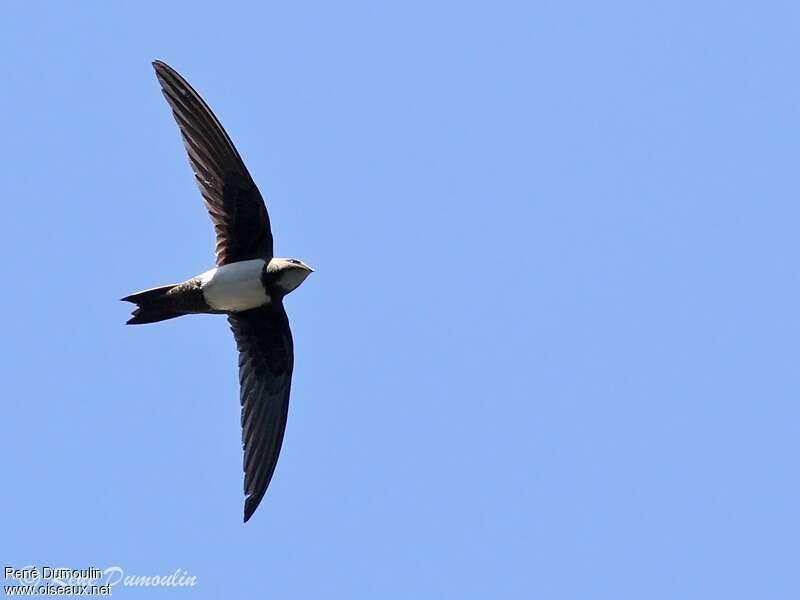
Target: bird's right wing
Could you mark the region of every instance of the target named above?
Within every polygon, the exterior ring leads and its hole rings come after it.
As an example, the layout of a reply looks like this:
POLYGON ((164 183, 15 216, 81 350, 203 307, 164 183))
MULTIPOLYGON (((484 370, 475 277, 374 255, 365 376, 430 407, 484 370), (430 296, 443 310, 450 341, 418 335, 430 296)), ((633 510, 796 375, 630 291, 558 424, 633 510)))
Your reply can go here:
POLYGON ((273 241, 268 214, 262 197, 235 147, 217 118, 196 91, 171 66, 156 60, 153 65, 164 95, 179 126, 187 153, 207 209, 213 222, 216 236, 216 265, 258 258, 270 259, 273 255, 273 241))
POLYGON ((248 521, 264 496, 277 464, 286 425, 293 364, 293 343, 287 315, 280 301, 275 301, 262 307, 230 314, 228 318, 235 337, 239 353, 239 365, 242 437, 244 452, 244 490, 247 495, 244 512, 244 522, 248 521))

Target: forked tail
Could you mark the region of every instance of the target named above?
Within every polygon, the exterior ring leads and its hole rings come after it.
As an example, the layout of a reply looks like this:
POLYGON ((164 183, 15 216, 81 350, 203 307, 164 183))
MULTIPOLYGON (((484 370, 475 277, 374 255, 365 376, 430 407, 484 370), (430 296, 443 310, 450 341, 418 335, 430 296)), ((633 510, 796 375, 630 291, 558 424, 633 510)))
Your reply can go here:
POLYGON ((150 289, 130 295, 120 300, 136 304, 137 308, 133 311, 132 316, 127 322, 127 324, 144 324, 157 322, 178 317, 185 313, 176 311, 175 308, 174 298, 168 294, 173 288, 177 288, 179 284, 174 284, 150 289))

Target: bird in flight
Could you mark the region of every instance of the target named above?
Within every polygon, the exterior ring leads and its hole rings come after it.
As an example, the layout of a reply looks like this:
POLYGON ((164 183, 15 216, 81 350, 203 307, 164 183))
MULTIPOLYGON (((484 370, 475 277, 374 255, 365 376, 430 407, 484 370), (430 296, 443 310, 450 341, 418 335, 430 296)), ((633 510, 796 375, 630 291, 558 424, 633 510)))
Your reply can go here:
POLYGON ((272 478, 279 455, 286 425, 293 364, 293 341, 282 299, 300 285, 313 270, 299 259, 274 257, 270 220, 262 197, 239 154, 219 121, 198 93, 170 66, 157 60, 153 64, 160 86, 177 122, 204 202, 213 223, 216 237, 216 267, 180 283, 158 287, 132 294, 122 299, 137 306, 127 324, 146 324, 197 313, 226 314, 238 346, 245 502, 244 522, 248 521, 260 503, 272 478))

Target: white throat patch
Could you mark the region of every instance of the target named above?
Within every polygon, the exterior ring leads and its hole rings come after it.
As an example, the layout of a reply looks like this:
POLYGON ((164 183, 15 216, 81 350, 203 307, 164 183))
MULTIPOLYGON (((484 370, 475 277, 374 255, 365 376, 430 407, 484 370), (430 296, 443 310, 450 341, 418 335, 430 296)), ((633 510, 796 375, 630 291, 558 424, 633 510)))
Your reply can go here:
POLYGON ((198 276, 201 282, 201 288, 206 301, 212 309, 224 311, 235 312, 246 310, 260 306, 269 302, 269 298, 261 282, 262 270, 266 261, 261 258, 227 264, 210 270, 198 276))

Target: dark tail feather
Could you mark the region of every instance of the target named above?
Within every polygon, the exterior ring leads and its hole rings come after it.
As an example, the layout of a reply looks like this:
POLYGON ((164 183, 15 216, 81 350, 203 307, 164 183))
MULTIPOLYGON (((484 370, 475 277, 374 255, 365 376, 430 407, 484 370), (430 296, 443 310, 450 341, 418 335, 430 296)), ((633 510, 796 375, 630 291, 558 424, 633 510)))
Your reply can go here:
POLYGON ((147 290, 127 296, 120 300, 135 303, 137 306, 127 324, 144 324, 157 322, 181 316, 183 313, 175 311, 167 297, 167 293, 175 287, 175 285, 169 285, 147 290))

